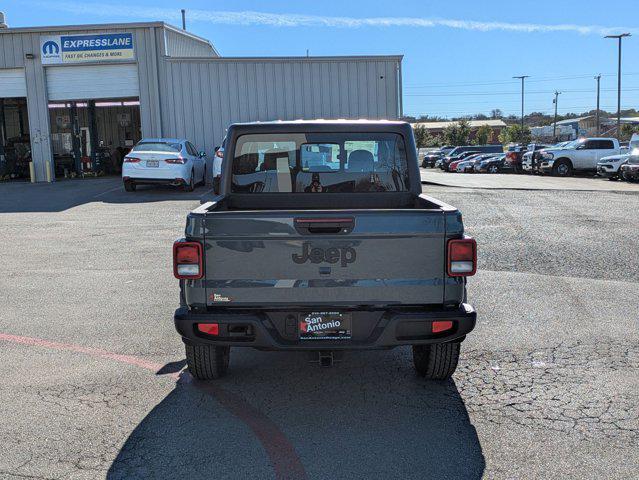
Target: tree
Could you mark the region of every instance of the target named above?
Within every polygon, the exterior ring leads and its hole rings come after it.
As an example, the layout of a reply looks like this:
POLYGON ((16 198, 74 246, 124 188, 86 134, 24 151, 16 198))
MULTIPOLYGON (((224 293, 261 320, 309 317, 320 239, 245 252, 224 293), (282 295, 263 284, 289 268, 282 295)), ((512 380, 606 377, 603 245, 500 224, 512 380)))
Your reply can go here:
POLYGON ((416 147, 419 148, 425 148, 426 144, 429 140, 430 135, 426 128, 422 125, 417 125, 413 128, 416 147))
POLYGON ((525 144, 530 143, 531 139, 531 132, 529 127, 524 126, 523 131, 520 124, 513 124, 503 129, 500 133, 498 137, 499 141, 503 144, 514 143, 518 143, 525 144))
POLYGON ((441 146, 441 137, 431 135, 429 131, 422 125, 416 125, 413 127, 414 133, 415 142, 417 148, 429 148, 441 146))
POLYGON ((471 131, 470 125, 468 121, 463 119, 458 122, 452 124, 445 128, 443 134, 443 139, 445 144, 453 146, 468 145, 469 141, 470 129, 471 131))
POLYGON ((443 144, 442 137, 439 135, 435 135, 431 137, 431 140, 429 145, 426 146, 430 147, 439 147, 443 146, 443 144))
POLYGON ((491 143, 493 139, 493 132, 492 128, 488 125, 481 125, 478 129, 475 135, 474 143, 477 145, 483 145, 491 143))
POLYGON ((622 124, 621 127, 621 139, 625 141, 631 140, 630 139, 634 133, 639 133, 639 125, 627 124, 622 124))
POLYGON ((492 110, 491 111, 491 116, 493 119, 497 119, 502 117, 503 115, 503 113, 501 109, 494 109, 492 110))

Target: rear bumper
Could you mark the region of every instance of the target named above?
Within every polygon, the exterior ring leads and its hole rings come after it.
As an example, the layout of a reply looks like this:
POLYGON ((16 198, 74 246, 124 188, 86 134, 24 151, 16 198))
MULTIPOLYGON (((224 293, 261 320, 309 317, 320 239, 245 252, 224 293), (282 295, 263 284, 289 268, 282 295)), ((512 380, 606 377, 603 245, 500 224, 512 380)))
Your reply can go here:
MULTIPOLYGON (((475 328, 476 320, 476 313, 472 306, 462 303, 459 308, 451 310, 398 311, 390 310, 382 312, 358 312, 359 317, 358 322, 364 323, 371 321, 375 323, 363 328, 366 334, 358 337, 354 334, 351 340, 299 340, 297 332, 297 320, 290 326, 276 325, 265 311, 244 311, 240 313, 225 311, 218 313, 191 313, 186 306, 176 309, 174 320, 176 329, 186 344, 205 344, 221 346, 250 347, 266 350, 337 350, 386 349, 404 345, 415 345, 441 343, 460 341, 475 328), (219 323, 219 336, 204 335, 196 329, 196 324, 219 323), (452 328, 444 332, 433 334, 431 324, 437 320, 450 320, 453 324, 452 328)), ((294 316, 302 312, 291 312, 294 316)), ((355 333, 355 319, 353 327, 355 333)))
POLYGON ((181 178, 168 178, 164 179, 154 178, 139 178, 123 176, 123 182, 132 182, 136 184, 159 184, 166 185, 181 186, 186 184, 185 180, 181 178))
POLYGON ((146 167, 139 164, 131 163, 124 163, 122 170, 122 177, 127 178, 137 183, 170 183, 178 178, 189 180, 191 175, 192 167, 191 163, 183 164, 176 164, 168 166, 152 167, 146 167))

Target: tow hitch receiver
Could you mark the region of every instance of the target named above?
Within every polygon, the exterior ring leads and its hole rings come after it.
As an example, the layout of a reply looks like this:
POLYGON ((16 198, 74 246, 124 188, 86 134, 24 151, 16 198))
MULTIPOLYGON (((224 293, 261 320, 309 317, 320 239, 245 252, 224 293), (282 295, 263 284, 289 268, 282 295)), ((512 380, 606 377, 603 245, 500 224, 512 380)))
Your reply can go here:
POLYGON ((331 367, 337 361, 334 357, 334 353, 331 351, 318 351, 316 359, 311 359, 310 362, 314 363, 318 363, 320 367, 331 367))

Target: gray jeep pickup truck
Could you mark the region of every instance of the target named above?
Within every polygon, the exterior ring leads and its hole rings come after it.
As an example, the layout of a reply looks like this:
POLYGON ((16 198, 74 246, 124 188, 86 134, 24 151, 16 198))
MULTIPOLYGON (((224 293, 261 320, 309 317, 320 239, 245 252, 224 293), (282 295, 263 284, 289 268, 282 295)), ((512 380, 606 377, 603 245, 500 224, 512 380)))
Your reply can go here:
POLYGON ((228 128, 220 193, 188 214, 184 238, 173 244, 174 275, 180 280, 180 306, 174 314, 175 325, 185 344, 188 369, 198 379, 215 379, 227 373, 230 347, 250 347, 266 350, 305 350, 317 352, 320 364, 331 365, 334 351, 350 349, 385 349, 411 344, 416 372, 430 379, 450 378, 458 363, 461 342, 475 326, 476 312, 466 301, 466 278, 476 272, 476 242, 464 234, 461 213, 455 208, 423 194, 412 129, 408 123, 391 121, 328 121, 324 120, 235 124, 228 128))

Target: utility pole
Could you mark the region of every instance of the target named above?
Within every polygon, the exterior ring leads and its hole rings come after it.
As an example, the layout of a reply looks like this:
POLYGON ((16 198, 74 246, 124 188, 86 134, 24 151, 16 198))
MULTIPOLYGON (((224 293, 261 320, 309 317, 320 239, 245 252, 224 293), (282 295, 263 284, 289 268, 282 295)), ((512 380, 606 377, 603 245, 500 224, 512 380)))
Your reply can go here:
POLYGON ((631 36, 630 32, 617 35, 608 35, 603 38, 613 38, 618 40, 618 87, 617 98, 618 102, 617 117, 617 139, 620 139, 621 134, 620 129, 621 102, 621 62, 622 38, 631 36))
POLYGON ((182 23, 182 29, 185 30, 186 30, 186 13, 185 9, 181 9, 182 23))
POLYGON ((554 116, 553 131, 553 138, 556 143, 557 140, 556 131, 557 125, 557 121, 558 101, 558 95, 562 93, 558 91, 554 92, 555 97, 553 101, 553 102, 555 106, 554 116))
POLYGON ((596 79, 597 83, 597 89, 596 110, 596 133, 598 137, 600 134, 600 84, 601 74, 598 74, 598 75, 594 77, 596 79))
POLYGON ((521 76, 514 76, 511 78, 516 79, 520 79, 521 81, 521 124, 522 134, 523 136, 524 122, 524 80, 530 76, 526 75, 523 75, 521 76))

